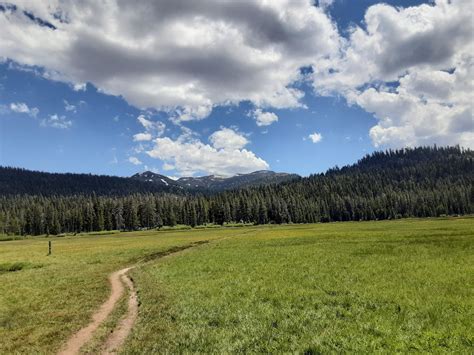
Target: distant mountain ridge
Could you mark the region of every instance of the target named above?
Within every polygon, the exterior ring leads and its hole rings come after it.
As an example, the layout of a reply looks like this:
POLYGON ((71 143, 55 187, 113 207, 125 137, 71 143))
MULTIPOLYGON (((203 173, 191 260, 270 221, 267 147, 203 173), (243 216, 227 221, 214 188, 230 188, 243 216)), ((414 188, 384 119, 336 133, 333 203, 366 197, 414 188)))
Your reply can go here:
POLYGON ((246 174, 239 174, 229 177, 225 177, 213 175, 198 177, 182 177, 176 180, 170 179, 169 177, 149 171, 135 174, 131 178, 142 182, 146 182, 165 187, 172 187, 195 190, 199 190, 222 191, 226 190, 265 184, 275 184, 301 178, 298 174, 280 173, 268 170, 261 170, 246 174))
POLYGON ((40 195, 47 196, 56 195, 60 196, 81 195, 114 196, 122 196, 140 193, 166 193, 181 194, 197 192, 218 192, 230 189, 278 183, 301 178, 298 174, 277 173, 270 171, 258 171, 248 174, 241 174, 230 177, 207 176, 199 177, 184 177, 174 180, 166 176, 148 171, 136 174, 130 177, 122 177, 101 175, 66 173, 50 173, 11 167, 0 167, 0 196, 13 195, 40 195))
POLYGON ((0 194, 0 233, 35 235, 110 230, 131 230, 157 228, 163 226, 187 225, 192 227, 209 223, 220 224, 241 222, 258 224, 277 223, 305 223, 394 219, 410 217, 432 217, 474 214, 474 151, 457 147, 423 147, 375 152, 360 159, 357 163, 339 168, 335 167, 325 172, 277 184, 268 184, 210 193, 210 189, 193 190, 198 182, 206 186, 234 187, 234 183, 243 186, 259 181, 270 181, 279 174, 265 171, 225 178, 213 176, 198 178, 185 178, 175 181, 162 175, 145 172, 133 178, 126 178, 73 174, 49 174, 10 168, 0 168, 0 191, 8 191, 7 195, 0 194), (60 194, 73 188, 83 194, 68 195, 60 194), (151 191, 169 191, 169 193, 150 194, 151 191), (100 196, 98 190, 109 194, 100 196), (111 195, 118 190, 122 195, 111 195), (38 190, 48 194, 39 195, 38 190), (24 191, 34 191, 30 195, 24 191), (187 188, 177 184, 186 184, 187 188), (88 194, 83 191, 95 191, 88 194))
POLYGON ((142 193, 175 192, 179 193, 181 189, 165 188, 129 178, 113 176, 69 173, 52 173, 28 170, 23 168, 5 167, 0 167, 0 196, 11 195, 37 195, 50 196, 54 195, 61 196, 84 195, 111 196, 121 196, 142 193))
MULTIPOLYGON (((393 151, 375 152, 360 159, 357 163, 340 168, 336 167, 321 173, 302 178, 295 174, 278 173, 266 170, 224 178, 219 176, 185 177, 175 180, 163 175, 147 171, 130 177, 124 177, 84 174, 62 174, 41 172, 9 167, 0 167, 0 196, 25 195, 60 196, 86 195, 91 196, 128 196, 137 194, 166 193, 178 196, 198 194, 209 195, 215 194, 228 196, 249 194, 245 198, 252 198, 261 191, 271 194, 271 202, 278 197, 285 201, 294 198, 312 204, 316 197, 321 205, 318 209, 327 210, 327 205, 335 205, 339 211, 349 196, 361 194, 366 198, 377 198, 383 190, 386 197, 389 193, 405 191, 404 199, 414 194, 413 186, 416 186, 416 194, 421 195, 421 190, 429 190, 439 198, 440 192, 451 195, 459 186, 462 190, 473 181, 473 173, 474 151, 459 147, 418 147, 393 151), (335 194, 341 194, 336 202, 328 199, 335 194), (445 185, 452 189, 445 192, 445 185), (241 190, 227 193, 228 190, 241 190)), ((461 198, 462 192, 456 192, 458 197, 449 198, 461 198)), ((274 205, 264 207, 274 209, 274 205)), ((428 200, 433 197, 423 197, 428 200)), ((317 209, 313 214, 318 215, 317 209)))

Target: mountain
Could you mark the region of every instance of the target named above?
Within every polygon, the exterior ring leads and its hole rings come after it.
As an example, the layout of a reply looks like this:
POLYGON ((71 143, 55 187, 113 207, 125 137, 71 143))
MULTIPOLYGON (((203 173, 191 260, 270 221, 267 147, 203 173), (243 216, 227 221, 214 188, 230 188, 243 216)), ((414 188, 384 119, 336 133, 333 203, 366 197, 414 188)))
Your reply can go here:
POLYGON ((56 195, 66 196, 83 194, 88 195, 94 194, 98 196, 121 196, 139 193, 146 193, 169 192, 178 193, 183 189, 170 186, 163 186, 148 183, 134 179, 114 176, 85 174, 61 173, 52 173, 42 172, 10 167, 0 167, 0 195, 41 195, 45 196, 56 195))
POLYGON ((254 186, 265 184, 273 184, 300 178, 295 174, 277 173, 270 171, 258 171, 248 174, 241 174, 231 177, 206 176, 200 177, 184 177, 177 180, 173 180, 166 176, 148 171, 136 174, 130 177, 121 177, 102 175, 63 173, 49 173, 9 167, 0 167, 0 195, 41 195, 45 196, 56 195, 66 196, 84 194, 82 195, 113 196, 123 196, 140 193, 160 193, 164 192, 178 194, 197 192, 216 192, 243 187, 254 186))
POLYGON ((165 188, 170 187, 176 187, 178 188, 182 186, 175 180, 169 178, 169 177, 149 171, 145 171, 145 172, 132 175, 131 179, 145 183, 152 186, 156 186, 165 188))
MULTIPOLYGON (((474 151, 457 147, 422 147, 372 153, 352 165, 331 169, 326 172, 275 184, 266 184, 206 194, 202 193, 192 194, 181 185, 173 185, 162 176, 143 173, 133 178, 98 177, 83 175, 74 180, 74 175, 59 176, 0 168, 0 189, 4 189, 1 171, 13 174, 7 182, 14 191, 38 191, 37 183, 49 181, 48 189, 43 188, 50 196, 0 195, 0 233, 23 234, 33 234, 100 231, 105 230, 136 230, 142 228, 154 228, 179 224, 194 226, 210 223, 242 222, 259 224, 276 223, 304 223, 393 219, 409 217, 427 217, 474 214, 474 151), (77 181, 77 188, 97 188, 102 183, 109 183, 116 188, 121 187, 158 189, 177 192, 172 194, 135 193, 126 195, 78 195, 60 196, 66 186, 65 182, 77 181)), ((279 175, 269 172, 256 172, 225 179, 214 177, 185 179, 173 183, 195 185, 197 180, 203 186, 232 186, 235 181, 242 186, 261 180, 262 175, 270 181, 279 175)))
POLYGON ((133 179, 154 184, 158 186, 167 187, 171 186, 191 190, 220 191, 267 184, 276 184, 287 181, 295 180, 300 178, 298 174, 278 173, 267 170, 263 170, 245 174, 240 174, 230 177, 225 177, 214 175, 199 177, 182 177, 177 180, 173 180, 163 175, 148 171, 136 174, 131 177, 133 179))

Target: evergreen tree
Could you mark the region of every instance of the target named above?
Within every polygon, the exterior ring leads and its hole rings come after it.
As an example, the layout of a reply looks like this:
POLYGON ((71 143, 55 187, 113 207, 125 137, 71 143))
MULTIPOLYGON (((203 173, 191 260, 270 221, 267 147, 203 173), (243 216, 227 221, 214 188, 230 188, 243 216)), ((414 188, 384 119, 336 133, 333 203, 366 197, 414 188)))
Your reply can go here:
POLYGON ((474 212, 474 152, 457 147, 437 148, 426 147, 373 153, 352 166, 330 169, 325 173, 275 185, 266 185, 210 194, 135 193, 130 195, 86 194, 63 195, 59 194, 45 195, 0 195, 0 233, 34 235, 85 232, 107 230, 135 230, 139 228, 160 228, 164 225, 173 226, 178 223, 193 226, 209 223, 250 222, 258 224, 275 223, 307 223, 336 221, 390 219, 409 217, 421 217, 470 214, 474 212))

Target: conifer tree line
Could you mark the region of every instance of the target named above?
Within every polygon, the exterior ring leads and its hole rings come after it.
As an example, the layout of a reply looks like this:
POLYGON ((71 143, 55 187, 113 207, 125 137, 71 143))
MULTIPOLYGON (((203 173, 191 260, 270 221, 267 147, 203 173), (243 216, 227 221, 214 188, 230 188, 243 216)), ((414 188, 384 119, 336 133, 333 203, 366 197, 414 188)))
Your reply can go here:
POLYGON ((181 224, 193 227, 210 223, 221 224, 233 222, 241 222, 258 224, 277 223, 303 223, 392 219, 408 217, 427 217, 470 214, 474 212, 474 152, 456 147, 424 147, 374 153, 360 160, 357 164, 339 169, 335 168, 324 173, 276 185, 268 185, 211 194, 136 193, 126 196, 75 195, 69 196, 55 195, 41 196, 21 195, 0 197, 0 233, 27 235, 71 233, 112 230, 132 230, 156 228, 181 224))

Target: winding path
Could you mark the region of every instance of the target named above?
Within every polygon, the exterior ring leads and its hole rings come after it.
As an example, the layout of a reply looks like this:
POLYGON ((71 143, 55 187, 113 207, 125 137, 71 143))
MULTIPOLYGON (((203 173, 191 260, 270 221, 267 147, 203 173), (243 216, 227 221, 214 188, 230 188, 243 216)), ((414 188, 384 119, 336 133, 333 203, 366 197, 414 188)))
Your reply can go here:
MULTIPOLYGON (((70 337, 66 344, 62 347, 58 354, 63 355, 79 354, 81 348, 91 340, 99 327, 107 318, 115 308, 117 303, 123 295, 126 286, 128 289, 128 308, 126 316, 122 318, 105 342, 102 347, 101 354, 112 354, 118 351, 130 333, 138 316, 138 300, 137 293, 132 280, 127 274, 131 269, 135 268, 138 264, 136 265, 118 270, 109 276, 109 281, 111 285, 111 292, 109 297, 93 315, 92 320, 89 324, 70 337)), ((179 253, 185 250, 201 244, 208 243, 207 240, 193 243, 189 245, 173 248, 170 250, 153 254, 143 259, 142 261, 152 261, 153 259, 160 258, 179 253)))
MULTIPOLYGON (((138 304, 136 301, 136 293, 131 280, 125 274, 133 267, 128 267, 112 273, 109 277, 109 281, 111 285, 111 293, 107 301, 102 304, 98 311, 93 314, 91 323, 86 326, 73 335, 59 352, 59 355, 63 355, 78 354, 80 349, 91 340, 95 332, 98 328, 106 319, 114 308, 124 292, 124 286, 121 280, 122 277, 127 280, 127 285, 131 290, 129 300, 129 309, 126 320, 130 314, 130 306, 132 297, 135 301, 136 311, 138 310, 138 304)), ((133 318, 132 325, 136 317, 133 318)), ((110 345, 114 345, 116 341, 110 345)), ((122 340, 119 345, 124 341, 122 340)))
POLYGON ((122 319, 106 341, 104 347, 103 354, 112 354, 116 352, 123 344, 125 340, 131 331, 136 320, 138 315, 138 299, 136 291, 133 282, 130 278, 126 273, 121 275, 123 283, 127 286, 129 290, 128 309, 126 317, 122 319))

